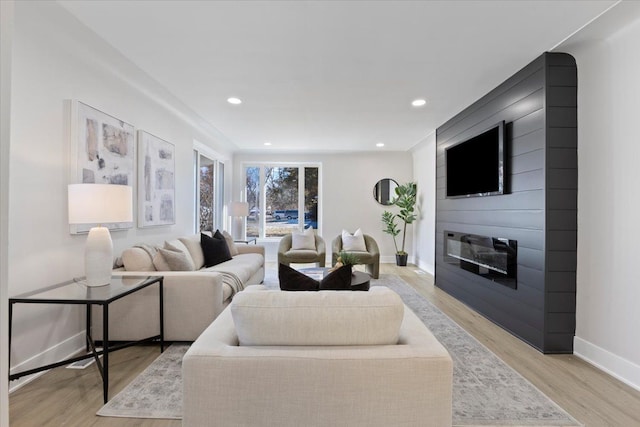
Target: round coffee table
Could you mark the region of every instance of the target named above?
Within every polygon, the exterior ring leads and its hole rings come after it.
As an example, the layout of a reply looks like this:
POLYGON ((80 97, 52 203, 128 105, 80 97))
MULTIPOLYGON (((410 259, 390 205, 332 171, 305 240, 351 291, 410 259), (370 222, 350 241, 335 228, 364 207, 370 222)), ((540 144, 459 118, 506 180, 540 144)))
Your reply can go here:
MULTIPOLYGON (((351 278, 351 291, 368 291, 370 287, 370 282, 371 276, 367 273, 353 270, 351 278)), ((330 268, 326 267, 314 267, 310 268, 303 268, 298 270, 305 274, 318 280, 325 277, 329 272, 330 268)))
POLYGON ((367 273, 359 271, 353 271, 352 274, 351 286, 351 290, 356 291, 368 291, 370 288, 370 282, 371 276, 367 273))

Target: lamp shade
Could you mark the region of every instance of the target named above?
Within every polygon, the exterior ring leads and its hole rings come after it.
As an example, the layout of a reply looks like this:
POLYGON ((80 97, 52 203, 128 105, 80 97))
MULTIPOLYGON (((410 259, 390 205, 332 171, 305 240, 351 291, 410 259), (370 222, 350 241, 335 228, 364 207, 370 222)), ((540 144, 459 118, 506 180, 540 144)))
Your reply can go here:
POLYGON ((233 217, 245 217, 249 215, 249 206, 247 202, 231 202, 229 206, 229 215, 233 217))
POLYGON ((68 204, 69 224, 99 224, 104 223, 127 222, 133 221, 132 204, 132 187, 124 185, 102 184, 72 184, 68 186, 68 204))

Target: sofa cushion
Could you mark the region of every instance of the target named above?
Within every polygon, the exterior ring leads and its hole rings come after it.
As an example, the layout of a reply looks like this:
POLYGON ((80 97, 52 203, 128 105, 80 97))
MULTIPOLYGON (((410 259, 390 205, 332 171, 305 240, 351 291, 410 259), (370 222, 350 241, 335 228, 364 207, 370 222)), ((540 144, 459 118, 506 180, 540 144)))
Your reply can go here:
POLYGON ((154 265, 152 256, 147 251, 140 247, 132 247, 124 250, 122 254, 122 260, 125 270, 132 271, 152 271, 156 270, 154 265))
POLYGON ((252 276, 264 266, 264 258, 262 254, 258 253, 246 253, 244 254, 240 254, 234 257, 229 260, 211 267, 205 267, 203 271, 213 271, 228 272, 232 273, 240 279, 245 284, 250 280, 252 276))
POLYGON ((298 262, 315 262, 318 257, 318 253, 315 249, 313 250, 290 250, 284 253, 290 259, 294 259, 298 262))
POLYGON ((367 251, 363 233, 359 227, 352 236, 352 234, 345 230, 342 231, 342 242, 343 250, 348 251, 367 251))
POLYGON ((231 257, 228 246, 224 237, 219 231, 216 231, 212 238, 204 234, 201 234, 201 244, 203 251, 205 261, 204 262, 205 267, 209 267, 217 265, 231 259, 231 257))
POLYGON ((368 292, 343 292, 337 291, 315 292, 286 292, 271 290, 257 292, 245 291, 235 295, 231 303, 231 310, 240 346, 279 345, 290 346, 301 345, 384 345, 397 344, 404 311, 404 305, 400 297, 390 289, 383 287, 374 287, 368 292))
POLYGON ((317 291, 319 288, 319 282, 316 280, 284 264, 279 263, 278 273, 280 289, 284 291, 317 291))
POLYGON ((195 269, 197 270, 201 269, 204 265, 204 256, 202 248, 200 241, 200 235, 198 234, 182 237, 178 239, 187 249, 193 261, 195 269))

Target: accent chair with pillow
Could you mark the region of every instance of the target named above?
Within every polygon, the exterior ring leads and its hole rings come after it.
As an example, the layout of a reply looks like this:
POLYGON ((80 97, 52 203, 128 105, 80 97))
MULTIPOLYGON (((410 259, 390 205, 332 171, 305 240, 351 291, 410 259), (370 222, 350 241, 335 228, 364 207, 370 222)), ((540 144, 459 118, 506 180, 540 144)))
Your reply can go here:
POLYGON ((380 256, 378 244, 372 236, 363 233, 361 229, 357 229, 355 233, 352 234, 345 230, 343 230, 341 235, 337 236, 332 243, 332 265, 335 265, 340 252, 344 251, 358 256, 359 264, 364 264, 367 272, 375 279, 379 279, 379 264, 380 256))
POLYGON ((183 427, 223 426, 275 426, 290 427, 358 426, 365 427, 410 426, 452 426, 452 359, 446 350, 417 316, 405 305, 397 294, 388 288, 375 286, 368 292, 321 291, 317 292, 290 292, 274 290, 259 285, 249 287, 235 297, 233 301, 190 347, 183 359, 183 427))
POLYGON ((319 267, 324 267, 326 260, 326 248, 324 240, 321 236, 315 234, 314 229, 310 227, 302 232, 295 231, 289 235, 285 235, 280 241, 278 251, 278 263, 283 264, 288 266, 292 263, 317 263, 319 267))

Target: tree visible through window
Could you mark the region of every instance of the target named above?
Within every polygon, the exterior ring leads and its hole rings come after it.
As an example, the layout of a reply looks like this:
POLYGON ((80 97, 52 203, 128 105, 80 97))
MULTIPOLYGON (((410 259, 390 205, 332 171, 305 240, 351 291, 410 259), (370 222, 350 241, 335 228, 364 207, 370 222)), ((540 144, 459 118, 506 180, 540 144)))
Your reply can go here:
POLYGON ((271 213, 270 219, 266 222, 265 231, 265 237, 278 237, 290 233, 298 228, 298 219, 299 215, 298 208, 298 167, 265 167, 265 201, 267 208, 271 213))
POLYGON ((247 223, 247 236, 256 237, 280 237, 300 228, 301 223, 305 228, 311 227, 318 228, 318 191, 319 167, 285 166, 265 166, 261 168, 252 166, 246 168, 246 197, 250 207, 250 213, 247 223), (262 199, 264 203, 264 213, 260 208, 262 199), (301 187, 300 177, 305 177, 301 187))
POLYGON ((249 206, 249 216, 247 219, 247 228, 246 233, 247 237, 260 237, 260 230, 259 226, 261 222, 260 207, 260 168, 256 167, 248 167, 246 170, 246 200, 249 206))
POLYGON ((305 167, 305 185, 304 189, 305 221, 305 228, 311 227, 317 230, 318 226, 318 176, 319 168, 315 167, 305 167))
POLYGON ((214 223, 214 176, 215 166, 214 161, 204 156, 200 155, 199 158, 199 196, 200 204, 199 208, 200 214, 200 231, 213 231, 214 223))

